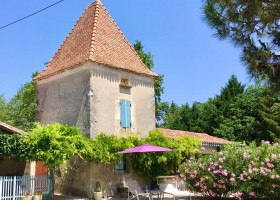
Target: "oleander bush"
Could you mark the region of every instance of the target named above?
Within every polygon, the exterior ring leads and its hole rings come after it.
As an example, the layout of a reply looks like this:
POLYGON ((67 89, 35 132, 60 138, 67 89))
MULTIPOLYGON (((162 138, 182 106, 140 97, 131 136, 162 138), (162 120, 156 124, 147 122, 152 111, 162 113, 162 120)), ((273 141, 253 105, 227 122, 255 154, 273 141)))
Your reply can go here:
POLYGON ((256 144, 252 143, 248 146, 241 146, 236 144, 223 147, 220 152, 216 152, 207 156, 199 154, 196 158, 191 158, 181 165, 180 170, 181 176, 184 177, 187 187, 193 191, 200 192, 208 196, 219 197, 235 197, 239 199, 270 197, 275 198, 280 198, 280 145, 277 143, 272 144, 263 141, 260 146, 256 146, 256 144))

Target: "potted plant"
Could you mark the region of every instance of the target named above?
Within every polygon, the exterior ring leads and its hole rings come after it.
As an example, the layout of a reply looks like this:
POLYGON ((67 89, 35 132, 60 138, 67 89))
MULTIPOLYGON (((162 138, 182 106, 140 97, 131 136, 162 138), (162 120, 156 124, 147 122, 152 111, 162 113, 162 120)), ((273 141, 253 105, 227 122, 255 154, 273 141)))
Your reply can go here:
POLYGON ((35 191, 33 194, 33 200, 42 200, 42 192, 38 191, 35 191))
POLYGON ((94 199, 97 200, 101 200, 102 196, 102 187, 103 185, 101 181, 96 181, 95 188, 93 194, 94 199))
POLYGON ((25 192, 24 197, 23 195, 22 200, 31 200, 32 198, 32 197, 29 192, 25 192))

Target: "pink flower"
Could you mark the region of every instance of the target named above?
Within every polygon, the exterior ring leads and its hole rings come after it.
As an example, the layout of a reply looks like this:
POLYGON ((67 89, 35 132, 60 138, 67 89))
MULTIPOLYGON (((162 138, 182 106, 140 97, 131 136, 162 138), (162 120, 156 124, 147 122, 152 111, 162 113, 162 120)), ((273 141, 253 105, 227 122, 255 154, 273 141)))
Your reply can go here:
POLYGON ((222 163, 224 162, 223 158, 219 158, 219 162, 222 163))
POLYGON ((227 176, 228 174, 227 170, 223 170, 222 173, 224 176, 227 176))
POLYGON ((253 168, 254 173, 255 172, 256 172, 260 171, 256 168, 253 168))
POLYGON ((231 177, 230 180, 230 182, 235 182, 235 178, 231 177))
POLYGON ((255 195, 255 192, 252 191, 248 194, 252 197, 256 196, 255 195))
POLYGON ((267 167, 269 168, 273 168, 275 166, 271 163, 267 163, 267 167))
POLYGON ((235 197, 239 198, 238 199, 238 200, 242 200, 242 193, 241 192, 237 192, 235 195, 235 197))
POLYGON ((265 162, 267 163, 271 161, 270 160, 269 158, 265 158, 265 162))
POLYGON ((271 179, 275 179, 275 175, 271 175, 271 179))

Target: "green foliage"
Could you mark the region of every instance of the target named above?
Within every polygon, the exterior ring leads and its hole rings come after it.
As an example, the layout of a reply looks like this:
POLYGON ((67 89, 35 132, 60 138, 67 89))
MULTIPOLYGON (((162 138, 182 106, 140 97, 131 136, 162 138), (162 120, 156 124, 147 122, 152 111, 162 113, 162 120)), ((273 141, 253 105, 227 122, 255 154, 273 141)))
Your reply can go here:
MULTIPOLYGON (((33 81, 26 83, 22 86, 21 87, 15 96, 7 103, 6 110, 6 117, 4 121, 16 127, 26 131, 30 130, 34 127, 35 121, 36 98, 36 83, 33 81)), ((32 74, 32 79, 40 73, 36 72, 32 74)))
POLYGON ((107 164, 112 163, 122 158, 122 155, 116 153, 120 151, 147 143, 174 149, 176 151, 165 153, 154 153, 132 154, 131 158, 134 170, 145 177, 150 174, 152 179, 159 175, 165 175, 171 171, 174 166, 180 164, 184 158, 188 157, 193 154, 201 145, 201 141, 197 139, 189 137, 182 137, 177 140, 164 137, 162 133, 157 130, 151 131, 149 137, 140 139, 138 138, 139 134, 131 134, 126 137, 119 138, 113 135, 107 135, 104 133, 99 133, 94 139, 90 139, 83 136, 81 132, 75 127, 67 125, 63 125, 58 123, 54 123, 46 125, 41 125, 37 124, 33 130, 25 134, 19 135, 0 134, 0 155, 11 156, 16 156, 25 160, 38 161, 43 161, 46 166, 51 169, 61 165, 73 156, 78 156, 86 161, 103 164, 107 164))
POLYGON ((247 142, 256 141, 259 143, 263 140, 278 141, 280 137, 280 128, 279 95, 268 88, 264 85, 260 85, 250 86, 247 88, 239 82, 235 76, 231 76, 228 82, 224 88, 222 88, 221 93, 214 98, 209 100, 205 103, 194 102, 191 108, 188 104, 179 106, 172 102, 170 106, 169 106, 163 119, 162 127, 179 130, 184 130, 198 132, 203 132, 234 141, 247 142))
POLYGON ((154 180, 156 176, 162 175, 166 175, 172 171, 173 167, 181 163, 183 159, 189 156, 194 154, 194 153, 201 145, 201 141, 194 138, 188 137, 183 137, 176 140, 169 138, 164 137, 162 133, 158 130, 154 130, 150 132, 148 137, 141 140, 141 144, 150 144, 174 149, 174 152, 161 152, 151 153, 133 154, 131 155, 132 165, 133 168, 136 172, 144 177, 154 180))
POLYGON ((272 145, 267 142, 262 142, 262 143, 258 148, 255 143, 251 143, 249 146, 243 147, 237 144, 223 147, 222 152, 216 152, 207 156, 201 155, 197 158, 192 158, 188 160, 181 166, 180 171, 186 182, 187 187, 194 191, 201 192, 208 196, 225 197, 232 195, 240 199, 244 198, 267 197, 280 198, 280 178, 279 174, 280 170, 280 145, 276 143, 272 145))
POLYGON ((68 159, 75 155, 82 157, 90 154, 90 146, 88 141, 81 133, 76 127, 74 127, 57 123, 52 123, 54 124, 42 125, 37 124, 36 128, 35 128, 27 134, 22 135, 22 148, 25 149, 25 154, 20 156, 27 160, 38 161, 43 161, 45 165, 49 168, 53 168, 60 165, 68 159))
POLYGON ((21 152, 21 144, 20 135, 15 134, 9 135, 11 134, 0 134, 0 155, 7 156, 16 156, 20 154, 21 152))
POLYGON ((204 12, 206 21, 215 31, 219 39, 228 39, 236 45, 243 48, 243 52, 242 59, 247 67, 249 73, 254 77, 268 80, 268 82, 273 89, 280 90, 280 81, 279 77, 280 73, 280 23, 279 25, 280 11, 279 0, 270 1, 262 0, 206 0, 204 4, 204 12))
MULTIPOLYGON (((161 98, 161 94, 163 94, 163 91, 164 89, 162 85, 163 83, 163 75, 158 75, 160 76, 156 78, 154 82, 155 98, 155 105, 156 109, 155 113, 157 121, 160 121, 163 115, 166 103, 163 103, 162 105, 161 98)), ((143 62, 151 71, 154 65, 153 59, 153 55, 149 52, 144 52, 144 47, 141 42, 136 40, 133 46, 135 50, 143 62)))
POLYGON ((111 135, 107 135, 104 133, 99 133, 94 139, 90 141, 91 150, 91 154, 86 157, 86 160, 93 162, 98 163, 106 164, 114 162, 122 157, 121 156, 121 155, 115 153, 122 150, 130 148, 135 146, 138 142, 137 134, 131 134, 127 137, 118 138, 117 136, 111 135))
POLYGON ((3 122, 7 121, 7 103, 3 95, 0 95, 0 121, 4 121, 3 122))

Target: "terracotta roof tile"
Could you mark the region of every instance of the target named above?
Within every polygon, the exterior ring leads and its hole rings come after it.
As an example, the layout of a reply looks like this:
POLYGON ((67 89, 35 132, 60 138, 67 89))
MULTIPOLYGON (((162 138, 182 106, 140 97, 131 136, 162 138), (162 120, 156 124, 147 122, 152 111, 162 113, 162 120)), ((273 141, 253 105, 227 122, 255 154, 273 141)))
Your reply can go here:
POLYGON ((24 133, 24 131, 12 126, 0 121, 0 129, 1 129, 8 133, 9 134, 20 134, 24 133))
POLYGON ((148 69, 141 60, 136 52, 127 40, 102 3, 98 0, 88 6, 77 22, 56 53, 43 72, 34 79, 36 80, 40 80, 54 75, 80 66, 80 64, 89 61, 105 65, 105 66, 130 72, 151 77, 157 77, 157 74, 148 69))
POLYGON ((191 136, 199 139, 205 144, 217 144, 221 145, 226 144, 232 144, 232 142, 227 140, 212 136, 209 135, 204 133, 198 133, 186 131, 175 130, 160 128, 157 129, 163 133, 165 137, 174 138, 178 138, 182 136, 191 136))

